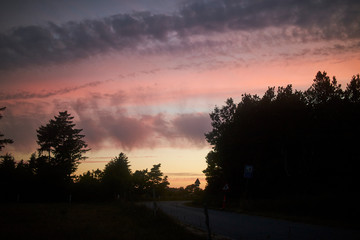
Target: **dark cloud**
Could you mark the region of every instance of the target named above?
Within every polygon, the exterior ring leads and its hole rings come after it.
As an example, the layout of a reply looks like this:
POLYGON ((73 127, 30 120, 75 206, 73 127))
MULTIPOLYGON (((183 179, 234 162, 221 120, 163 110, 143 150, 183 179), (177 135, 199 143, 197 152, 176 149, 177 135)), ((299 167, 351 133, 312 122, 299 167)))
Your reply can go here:
POLYGON ((100 117, 100 124, 104 125, 104 129, 106 133, 106 136, 110 139, 107 139, 111 144, 115 145, 119 145, 127 149, 130 149, 136 147, 141 147, 145 145, 148 141, 151 134, 151 126, 149 126, 140 119, 123 115, 104 114, 104 115, 100 117))
POLYGON ((206 145, 204 133, 210 130, 210 122, 207 114, 189 114, 176 116, 174 120, 168 120, 166 115, 161 114, 144 116, 140 117, 128 116, 124 113, 120 113, 116 114, 108 112, 103 112, 96 116, 90 114, 85 117, 81 116, 78 123, 84 130, 86 136, 86 140, 93 149, 98 149, 107 145, 116 146, 130 150, 134 148, 150 147, 154 147, 166 140, 171 146, 180 147, 185 146, 202 147, 206 145))
POLYGON ((29 92, 26 91, 14 93, 10 93, 0 92, 0 100, 12 100, 23 99, 21 100, 36 98, 46 98, 58 95, 63 94, 69 93, 74 91, 89 87, 94 87, 106 82, 111 81, 109 80, 107 81, 95 81, 80 85, 73 87, 63 88, 51 91, 45 91, 45 90, 39 93, 29 92))
POLYGON ((132 116, 128 114, 126 110, 122 108, 121 104, 118 104, 113 111, 105 111, 98 103, 106 99, 113 101, 112 96, 95 96, 84 99, 80 99, 70 105, 77 117, 77 126, 83 129, 86 136, 86 140, 91 148, 98 149, 108 146, 117 146, 129 150, 134 148, 151 147, 163 144, 165 140, 170 145, 176 147, 189 146, 198 147, 202 147, 206 145, 204 133, 209 131, 211 126, 209 117, 207 113, 180 114, 172 116, 161 113, 153 115, 144 115, 132 116))
POLYGON ((152 12, 159 13, 170 13, 175 11, 178 3, 180 0, 173 0, 169 1, 159 0, 100 0, 102 1, 94 0, 60 0, 62 1, 54 0, 0 0, 0 29, 6 29, 13 26, 18 26, 23 24, 36 23, 44 21, 44 19, 58 23, 65 22, 70 19, 78 21, 94 16, 103 17, 110 16, 115 14, 136 11, 141 11, 145 9, 152 12))
MULTIPOLYGON (((1 120, 5 122, 1 126, 2 130, 4 129, 5 136, 10 138, 15 142, 11 145, 8 146, 12 147, 16 148, 16 152, 25 153, 32 152, 36 151, 37 147, 36 140, 36 129, 38 128, 39 120, 35 117, 27 116, 29 117, 21 117, 17 116, 17 117, 10 116, 6 118, 8 119, 1 120)), ((9 149, 8 147, 5 150, 9 149)))
MULTIPOLYGON (((75 112, 78 117, 78 124, 84 131, 86 139, 92 149, 99 149, 107 146, 118 146, 127 149, 131 149, 137 147, 141 147, 148 145, 149 137, 152 133, 152 128, 147 121, 143 121, 143 119, 129 116, 125 110, 121 108, 121 103, 114 111, 104 110, 98 105, 99 101, 103 101, 105 97, 100 95, 84 99, 79 99, 70 106, 75 112)), ((110 96, 104 96, 107 98, 112 102, 119 95, 117 94, 113 98, 110 96)))
POLYGON ((333 37, 340 37, 339 33, 344 34, 348 37, 359 37, 359 16, 354 14, 355 12, 359 13, 360 9, 360 5, 358 1, 351 0, 347 1, 320 0, 318 1, 306 0, 302 1, 294 0, 260 0, 250 1, 225 0, 221 1, 194 1, 185 6, 181 11, 187 29, 194 27, 216 31, 221 31, 225 29, 244 30, 250 30, 263 29, 267 27, 275 27, 296 26, 310 30, 317 29, 326 35, 333 37))
POLYGON ((83 59, 93 55, 113 51, 128 51, 133 53, 141 48, 151 50, 155 45, 159 45, 166 49, 176 40, 179 48, 188 49, 189 45, 188 38, 194 35, 206 35, 210 33, 222 33, 230 30, 251 32, 266 29, 270 27, 283 28, 285 36, 277 37, 287 37, 305 40, 312 39, 328 40, 333 39, 358 39, 360 35, 360 2, 356 0, 321 0, 315 1, 305 0, 301 1, 291 0, 258 0, 254 1, 226 0, 209 1, 205 0, 197 0, 184 3, 179 11, 174 15, 158 14, 152 14, 148 12, 135 12, 131 14, 120 14, 100 19, 69 22, 62 24, 49 23, 42 26, 25 26, 14 28, 5 33, 0 34, 0 69, 12 69, 22 66, 57 63, 78 59, 83 59))
POLYGON ((6 104, 7 107, 0 122, 0 129, 8 139, 9 138, 15 142, 13 144, 6 146, 5 152, 15 148, 17 153, 27 153, 36 151, 37 147, 36 140, 36 129, 43 123, 47 116, 47 115, 43 113, 47 110, 47 103, 40 102, 36 104, 24 102, 19 102, 15 104, 6 104))
POLYGON ((211 129, 210 119, 207 113, 199 113, 177 114, 173 115, 161 113, 151 115, 129 114, 121 104, 121 102, 109 108, 103 108, 103 104, 107 104, 107 101, 113 101, 110 95, 92 94, 85 98, 78 99, 74 101, 56 100, 49 102, 39 100, 31 102, 21 101, 11 102, 6 103, 7 108, 0 122, 0 129, 5 136, 14 140, 14 143, 8 149, 23 153, 30 153, 36 151, 37 147, 36 140, 36 130, 42 125, 44 125, 61 111, 67 110, 75 117, 74 122, 77 128, 83 129, 83 133, 86 141, 91 149, 95 150, 106 149, 107 147, 128 150, 139 148, 151 148, 159 146, 185 147, 200 148, 207 145, 203 134, 211 129))
POLYGON ((172 123, 176 131, 179 135, 179 136, 184 138, 196 145, 204 145, 205 141, 204 133, 211 131, 211 121, 209 115, 206 113, 192 113, 190 114, 183 114, 179 115, 174 119, 172 123))

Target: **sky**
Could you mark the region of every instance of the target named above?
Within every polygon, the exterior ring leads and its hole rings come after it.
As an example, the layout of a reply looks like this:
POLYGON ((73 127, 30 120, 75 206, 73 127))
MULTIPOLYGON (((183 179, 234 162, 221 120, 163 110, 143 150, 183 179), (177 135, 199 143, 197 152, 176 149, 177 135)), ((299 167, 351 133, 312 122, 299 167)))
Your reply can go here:
POLYGON ((2 150, 14 155, 17 160, 27 160, 38 147, 36 143, 36 129, 45 124, 61 111, 67 110, 73 116, 76 127, 82 129, 91 151, 85 155, 89 158, 79 166, 78 174, 97 168, 103 169, 106 163, 123 151, 128 156, 132 171, 150 168, 155 164, 161 163, 161 169, 168 177, 172 187, 186 186, 200 179, 202 188, 206 183, 202 172, 206 167, 206 156, 212 147, 206 142, 204 134, 212 130, 209 114, 215 107, 224 105, 226 99, 232 97, 239 103, 242 94, 246 93, 262 95, 268 87, 292 84, 294 89, 305 90, 311 85, 317 71, 325 71, 345 87, 352 77, 360 72, 360 2, 356 0, 197 0, 190 1, 169 0, 1 0, 0 5, 0 107, 7 107, 0 122, 0 131, 15 142, 2 150))

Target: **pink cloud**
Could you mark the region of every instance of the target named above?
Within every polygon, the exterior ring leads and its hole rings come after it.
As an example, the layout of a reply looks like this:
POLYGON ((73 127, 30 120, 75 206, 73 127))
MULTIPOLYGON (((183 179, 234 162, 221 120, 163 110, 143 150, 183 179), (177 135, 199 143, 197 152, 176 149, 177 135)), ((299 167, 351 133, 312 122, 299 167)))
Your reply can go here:
POLYGON ((83 133, 90 148, 94 150, 99 150, 105 147, 116 148, 121 148, 127 150, 138 148, 153 148, 158 146, 187 147, 202 147, 206 145, 204 133, 209 130, 210 124, 208 113, 168 114, 162 113, 142 115, 130 115, 126 110, 120 106, 114 109, 107 109, 102 106, 101 99, 95 99, 94 96, 88 98, 75 101, 63 102, 51 101, 48 107, 42 106, 42 102, 36 102, 25 104, 10 104, 1 122, 1 128, 8 138, 13 138, 15 142, 13 146, 15 151, 26 152, 30 153, 35 151, 37 147, 36 142, 36 129, 45 124, 59 112, 54 112, 54 105, 63 106, 57 111, 67 110, 75 117, 74 121, 77 128, 83 129, 83 133), (42 109, 40 114, 38 109, 42 109))
MULTIPOLYGON (((119 147, 130 150, 136 148, 152 148, 158 146, 168 145, 180 147, 187 146, 204 147, 205 143, 204 133, 210 130, 210 119, 207 113, 171 114, 160 113, 152 114, 137 114, 133 115, 129 114, 126 108, 126 102, 123 107, 121 102, 112 108, 107 108, 102 101, 108 101, 107 97, 93 95, 83 99, 79 99, 71 103, 71 107, 77 117, 77 125, 83 129, 86 136, 86 140, 91 148, 98 149, 108 146, 119 147)), ((110 101, 114 100, 112 95, 110 101)), ((124 96, 119 95, 121 99, 124 96)))
POLYGON ((182 137, 195 144, 200 146, 204 145, 204 135, 205 133, 210 131, 211 129, 211 121, 208 113, 191 113, 189 114, 181 114, 177 116, 176 117, 173 121, 172 123, 180 137, 182 137))

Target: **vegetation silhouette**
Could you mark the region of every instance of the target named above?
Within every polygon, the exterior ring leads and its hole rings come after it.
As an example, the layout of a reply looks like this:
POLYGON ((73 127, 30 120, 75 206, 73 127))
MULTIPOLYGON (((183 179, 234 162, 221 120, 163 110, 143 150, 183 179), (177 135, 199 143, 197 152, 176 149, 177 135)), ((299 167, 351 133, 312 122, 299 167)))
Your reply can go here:
POLYGON ((120 153, 118 157, 116 157, 106 164, 103 172, 101 182, 102 180, 103 185, 106 189, 107 194, 114 196, 116 198, 120 198, 120 194, 122 198, 126 198, 126 194, 129 192, 131 184, 131 176, 132 174, 130 168, 129 162, 127 157, 124 153, 120 153))
MULTIPOLYGON (((0 132, 0 151, 4 148, 6 144, 12 144, 13 142, 13 140, 12 139, 4 138, 3 139, 4 135, 0 132)), ((1 111, 3 111, 7 108, 6 107, 2 107, 1 109, 0 107, 0 120, 3 116, 1 115, 1 111)))
MULTIPOLYGON (((291 84, 284 87, 269 87, 262 97, 256 95, 244 94, 240 103, 235 103, 230 97, 224 106, 215 108, 210 114, 213 129, 204 135, 213 148, 206 157, 207 167, 204 171, 207 181, 206 192, 208 198, 213 197, 222 205, 223 197, 223 187, 227 184, 226 196, 228 200, 277 198, 319 197, 327 202, 320 201, 323 209, 335 203, 356 210, 353 197, 358 192, 357 187, 359 159, 358 149, 360 129, 360 77, 354 75, 343 91, 335 76, 331 79, 326 72, 318 72, 310 88, 305 91, 294 91, 291 84), (244 166, 252 166, 254 170, 251 178, 244 178, 244 166)), ((1 201, 69 201, 71 196, 73 201, 85 201, 117 199, 127 200, 152 199, 155 190, 156 197, 172 199, 197 197, 202 196, 202 191, 194 183, 182 189, 169 188, 168 178, 160 170, 162 164, 155 164, 150 170, 146 169, 131 171, 128 157, 122 152, 108 163, 103 170, 97 169, 76 176, 75 171, 89 150, 80 129, 76 129, 71 114, 64 110, 37 130, 39 149, 26 161, 17 162, 11 154, 6 154, 0 157, 1 201)), ((1 140, 3 145, 13 141, 1 140)))
POLYGON ((358 191, 357 183, 359 179, 358 171, 360 156, 358 149, 360 130, 360 80, 359 75, 354 75, 344 91, 334 76, 331 80, 326 72, 318 72, 310 88, 305 91, 294 91, 291 85, 280 87, 275 92, 275 87, 269 87, 262 97, 256 95, 244 94, 240 103, 236 104, 232 98, 227 99, 226 104, 221 107, 215 107, 210 114, 212 130, 205 134, 207 140, 213 147, 206 157, 207 167, 204 171, 207 182, 206 192, 210 195, 217 195, 220 203, 222 195, 222 189, 225 184, 229 185, 228 195, 234 199, 242 199, 246 198, 259 199, 279 197, 318 196, 324 196, 323 209, 333 204, 344 206, 346 204, 350 206, 355 210, 354 197, 358 191), (246 165, 253 166, 254 171, 252 179, 244 178, 244 170, 246 165))
POLYGON ((48 159, 48 163, 56 168, 60 177, 62 177, 64 181, 69 181, 72 173, 75 172, 80 161, 87 158, 82 155, 91 149, 87 149, 87 145, 83 139, 85 136, 80 134, 83 129, 75 129, 75 124, 73 124, 73 117, 65 111, 63 112, 59 112, 59 115, 54 117, 56 119, 52 119, 45 126, 41 126, 37 131, 37 142, 40 147, 38 150, 40 157, 47 156, 42 153, 47 152, 48 159))
POLYGON ((74 199, 83 200, 107 200, 111 199, 124 200, 148 200, 153 199, 155 190, 155 198, 157 199, 167 193, 169 183, 167 179, 167 176, 163 177, 163 173, 160 169, 161 164, 152 165, 154 166, 149 172, 148 169, 137 170, 132 174, 128 158, 122 151, 118 156, 114 158, 105 166, 104 170, 96 169, 98 170, 89 171, 76 177, 74 184, 74 199))
MULTIPOLYGON (((121 199, 152 198, 154 190, 157 197, 163 194, 168 187, 169 183, 166 175, 164 178, 160 168, 161 164, 154 165, 151 170, 138 170, 133 174, 130 169, 130 165, 127 157, 123 152, 107 163, 103 171, 99 169, 86 172, 78 176, 74 174, 81 161, 87 158, 83 155, 90 150, 83 139, 85 136, 81 134, 82 129, 76 129, 73 121, 73 117, 66 111, 60 113, 43 126, 41 125, 37 131, 37 141, 39 148, 37 152, 33 153, 28 161, 24 161, 16 162, 13 156, 8 153, 0 157, 0 187, 3 196, 0 201, 68 201, 72 200, 85 201, 121 199)), ((1 142, 2 146, 13 141, 9 139, 4 139, 1 142)))

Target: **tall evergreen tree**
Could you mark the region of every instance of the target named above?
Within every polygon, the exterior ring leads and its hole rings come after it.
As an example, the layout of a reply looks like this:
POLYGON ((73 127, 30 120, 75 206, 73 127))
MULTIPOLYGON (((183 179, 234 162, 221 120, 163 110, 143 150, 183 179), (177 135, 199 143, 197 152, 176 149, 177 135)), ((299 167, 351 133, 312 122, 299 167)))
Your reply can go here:
POLYGON ((64 178, 69 179, 71 174, 75 172, 80 161, 85 159, 84 155, 88 150, 87 145, 83 139, 84 135, 80 134, 82 130, 74 128, 73 117, 66 111, 62 112, 59 112, 59 115, 54 117, 56 119, 51 119, 48 124, 40 127, 37 131, 37 142, 40 147, 38 150, 41 156, 45 151, 50 165, 56 167, 57 173, 64 178))
POLYGON ((155 193, 157 196, 161 195, 168 186, 169 184, 167 175, 163 177, 163 174, 161 170, 160 169, 161 165, 160 163, 158 164, 153 165, 153 169, 152 167, 149 173, 148 171, 148 177, 150 189, 155 191, 155 193))
POLYGON ((115 196, 124 196, 129 189, 131 184, 131 172, 129 163, 128 158, 124 153, 120 153, 118 156, 113 159, 105 166, 102 177, 102 182, 109 194, 115 194, 115 196))

